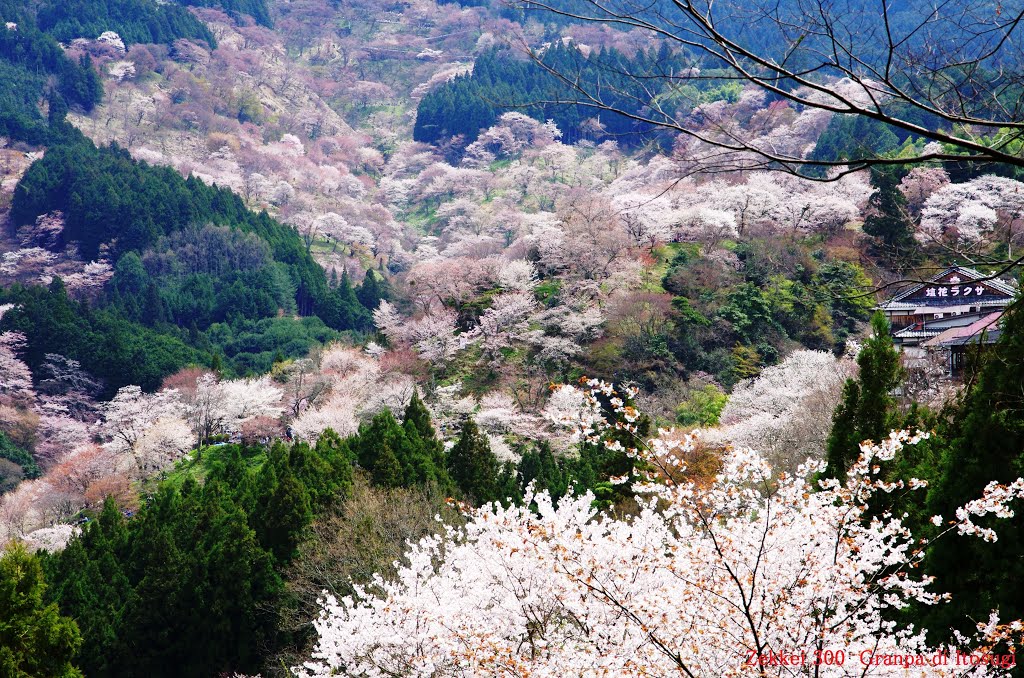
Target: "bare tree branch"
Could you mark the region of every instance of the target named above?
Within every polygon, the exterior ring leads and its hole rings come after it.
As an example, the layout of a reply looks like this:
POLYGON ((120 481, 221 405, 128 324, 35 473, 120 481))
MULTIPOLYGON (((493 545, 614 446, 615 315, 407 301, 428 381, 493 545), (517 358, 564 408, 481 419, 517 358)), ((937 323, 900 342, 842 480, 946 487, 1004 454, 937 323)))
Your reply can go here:
POLYGON ((825 181, 873 166, 941 161, 1006 164, 1024 168, 1024 157, 1016 148, 1024 134, 1024 117, 1021 110, 1024 81, 1020 68, 1024 58, 1015 38, 1024 14, 1018 3, 993 3, 982 0, 940 0, 931 4, 879 1, 876 11, 851 11, 849 2, 826 0, 672 0, 671 4, 637 0, 583 0, 567 8, 555 0, 508 0, 514 7, 651 34, 693 56, 695 67, 725 69, 708 77, 695 73, 628 74, 610 67, 608 73, 629 78, 630 88, 561 71, 545 63, 543 52, 521 45, 531 59, 573 93, 572 101, 540 101, 532 104, 569 104, 620 115, 642 125, 671 130, 696 140, 704 147, 701 171, 780 170, 821 181, 820 169, 832 169, 825 181), (928 151, 903 157, 885 157, 868 152, 847 160, 821 160, 779 150, 733 126, 704 124, 663 106, 657 93, 709 78, 745 81, 801 108, 875 120, 922 139, 938 142, 955 150, 928 151), (776 51, 759 45, 749 37, 759 31, 770 31, 784 48, 776 51), (922 125, 922 115, 936 122, 922 125))

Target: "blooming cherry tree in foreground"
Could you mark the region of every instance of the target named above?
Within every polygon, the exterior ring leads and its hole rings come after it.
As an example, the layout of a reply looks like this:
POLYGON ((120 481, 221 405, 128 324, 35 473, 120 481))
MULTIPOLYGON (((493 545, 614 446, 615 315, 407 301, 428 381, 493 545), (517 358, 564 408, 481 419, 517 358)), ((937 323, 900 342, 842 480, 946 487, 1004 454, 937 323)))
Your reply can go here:
MULTIPOLYGON (((679 480, 686 455, 696 439, 662 434, 635 453, 655 471, 635 487, 641 497, 637 514, 625 522, 592 509, 592 495, 563 499, 556 507, 545 493, 530 497, 537 509, 491 505, 474 512, 468 524, 414 544, 393 582, 381 578, 340 600, 328 595, 315 626, 320 637, 312 661, 292 670, 299 676, 578 676, 999 675, 1001 656, 990 653, 997 643, 1020 634, 1021 623, 1001 624, 994 614, 972 639, 959 638, 958 648, 928 647, 922 632, 890 622, 888 613, 913 601, 936 605, 945 597, 929 590, 930 578, 913 576, 927 542, 916 540, 895 516, 867 517, 864 506, 875 492, 897 489, 877 479, 877 464, 923 436, 897 432, 878 444, 866 444, 844 484, 831 479, 816 492, 806 479, 821 468, 813 463, 773 484, 771 470, 758 454, 746 448, 733 451, 711 483, 679 480), (969 667, 955 661, 957 649, 990 660, 969 667), (955 658, 944 664, 928 663, 943 652, 955 658)), ((1024 495, 1024 480, 1008 486, 990 485, 982 498, 964 507, 946 530, 995 539, 970 521, 975 515, 1006 515, 1008 502, 1024 495)), ((620 413, 618 428, 630 428, 637 415, 609 385, 591 381, 589 400, 600 390, 620 413)), ((601 440, 608 429, 580 416, 578 437, 601 440)))

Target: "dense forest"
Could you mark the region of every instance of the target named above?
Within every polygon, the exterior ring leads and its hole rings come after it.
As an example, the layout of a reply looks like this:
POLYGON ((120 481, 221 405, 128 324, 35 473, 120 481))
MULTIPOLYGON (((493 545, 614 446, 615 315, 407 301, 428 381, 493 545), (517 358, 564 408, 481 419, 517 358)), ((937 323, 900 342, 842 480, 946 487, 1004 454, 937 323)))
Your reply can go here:
MULTIPOLYGON (((313 614, 306 592, 296 590, 295 573, 319 557, 303 539, 311 523, 329 520, 352 500, 353 484, 414 493, 415 501, 442 511, 441 497, 454 495, 477 504, 521 496, 529 483, 557 494, 594 489, 579 480, 608 477, 600 468, 569 470, 544 446, 524 454, 518 469, 502 466, 488 447, 487 439, 472 425, 465 427, 455 445, 446 454, 422 402, 414 394, 399 423, 387 409, 346 439, 327 430, 313 447, 305 444, 261 446, 222 445, 210 449, 154 486, 145 505, 127 518, 110 499, 85 527, 81 536, 59 554, 43 558, 47 587, 43 602, 56 602, 62 613, 77 620, 79 638, 61 650, 70 661, 87 675, 212 675, 227 671, 274 670, 274 657, 308 651, 309 629, 292 629, 287 622, 297 605, 303 614, 313 614), (156 607, 149 602, 157 598, 164 602, 156 607)), ((324 585, 322 580, 303 583, 308 586, 324 585)))
POLYGON ((89 0, 83 0, 78 2, 54 2, 40 8, 36 17, 40 29, 62 42, 68 42, 75 38, 94 38, 107 31, 113 31, 120 36, 125 45, 137 43, 164 43, 169 44, 178 39, 196 39, 215 47, 215 40, 207 28, 183 7, 172 3, 158 3, 153 0, 111 0, 96 2, 89 0))
POLYGON ((652 99, 660 96, 662 92, 644 92, 626 72, 642 79, 677 71, 685 66, 685 60, 665 47, 661 52, 641 53, 630 59, 613 49, 586 56, 573 44, 556 43, 541 53, 538 63, 515 56, 507 50, 499 49, 483 54, 476 60, 471 74, 457 77, 425 96, 418 104, 414 140, 432 143, 458 136, 467 144, 475 141, 480 131, 493 125, 503 111, 518 110, 542 122, 552 119, 568 144, 585 139, 596 141, 614 139, 626 145, 638 145, 653 138, 656 127, 618 114, 602 114, 580 103, 581 96, 571 83, 578 78, 584 88, 597 86, 616 93, 614 103, 635 114, 644 112, 652 99), (584 124, 591 119, 598 121, 597 125, 584 124))
POLYGON ((589 0, 511 3, 494 1, 246 0, 0 0, 0 676, 205 676, 790 675, 1016 676, 1024 607, 1020 596, 1024 334, 1020 297, 1024 216, 1014 3, 879 6, 865 0, 813 3, 652 3, 605 21, 579 19, 623 8, 589 0))
POLYGON ((336 336, 331 330, 367 330, 371 324, 368 311, 345 276, 332 288, 322 268, 312 259, 297 234, 266 215, 249 212, 238 196, 167 169, 147 166, 117 148, 98 148, 84 140, 50 149, 45 158, 31 167, 16 188, 11 211, 14 226, 33 224, 42 216, 58 210, 64 214, 63 246, 74 243, 89 260, 103 253, 114 262, 111 281, 101 300, 90 308, 70 302, 58 281, 46 288, 13 288, 0 295, 18 307, 2 318, 3 329, 22 332, 26 336, 25 360, 37 370, 48 353, 59 352, 79 361, 92 373, 104 380, 110 393, 129 383, 154 389, 165 376, 190 363, 216 360, 232 373, 267 372, 276 357, 305 355, 313 344, 336 336))
POLYGON ((60 131, 51 132, 46 118, 39 112, 38 103, 41 99, 49 99, 49 120, 61 121, 68 106, 79 106, 88 112, 101 100, 102 87, 88 57, 76 62, 66 56, 55 39, 37 28, 33 18, 18 2, 8 1, 0 5, 0 19, 15 26, 0 33, 0 68, 3 76, 0 80, 0 131, 5 136, 33 143, 44 143, 60 131))

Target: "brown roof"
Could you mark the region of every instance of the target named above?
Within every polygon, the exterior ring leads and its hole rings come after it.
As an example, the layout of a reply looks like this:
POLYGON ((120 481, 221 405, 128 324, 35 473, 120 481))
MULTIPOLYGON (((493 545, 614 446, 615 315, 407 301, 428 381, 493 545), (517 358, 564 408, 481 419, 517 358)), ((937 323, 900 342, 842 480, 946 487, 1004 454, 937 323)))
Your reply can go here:
POLYGON ((927 341, 923 342, 922 346, 927 347, 938 347, 949 341, 959 339, 961 340, 973 337, 980 334, 997 323, 1003 315, 1003 311, 998 311, 986 315, 968 326, 950 328, 944 331, 927 341))

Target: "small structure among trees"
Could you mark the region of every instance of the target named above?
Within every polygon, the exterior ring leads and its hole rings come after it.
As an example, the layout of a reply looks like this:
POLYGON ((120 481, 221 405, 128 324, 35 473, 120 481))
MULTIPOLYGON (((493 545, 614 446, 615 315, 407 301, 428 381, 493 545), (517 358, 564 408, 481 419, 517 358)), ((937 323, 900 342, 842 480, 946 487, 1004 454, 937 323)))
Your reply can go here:
POLYGON ((884 313, 892 328, 895 343, 905 346, 916 346, 950 328, 968 326, 988 314, 1005 309, 1012 301, 1018 289, 1015 284, 989 276, 967 267, 955 265, 944 270, 927 281, 917 284, 878 306, 878 310, 884 313))
POLYGON ((995 311, 980 318, 969 325, 950 328, 923 343, 923 347, 928 351, 940 350, 944 352, 950 375, 955 377, 962 374, 969 361, 972 347, 979 351, 993 346, 998 340, 1001 334, 1001 323, 1004 311, 995 311))

